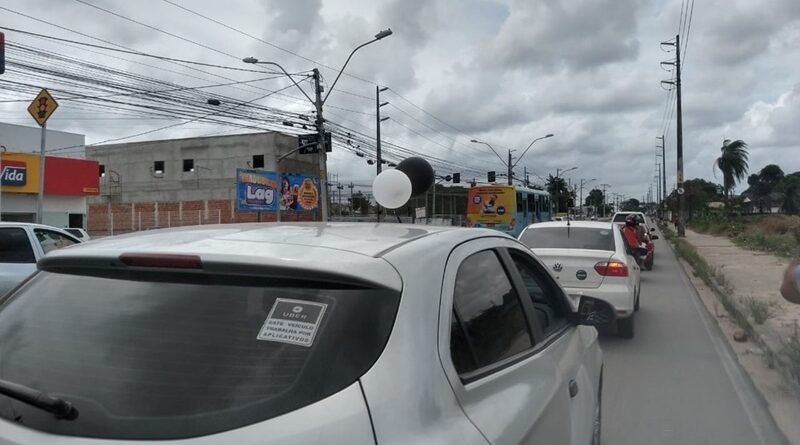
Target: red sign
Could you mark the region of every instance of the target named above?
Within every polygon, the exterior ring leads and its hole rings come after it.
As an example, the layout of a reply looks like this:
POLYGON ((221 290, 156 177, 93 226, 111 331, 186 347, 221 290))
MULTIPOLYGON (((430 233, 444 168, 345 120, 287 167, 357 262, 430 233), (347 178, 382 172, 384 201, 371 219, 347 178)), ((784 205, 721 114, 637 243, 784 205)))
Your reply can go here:
POLYGON ((77 159, 53 157, 47 156, 45 162, 45 177, 44 190, 45 194, 78 196, 95 195, 99 195, 99 164, 97 161, 77 159))

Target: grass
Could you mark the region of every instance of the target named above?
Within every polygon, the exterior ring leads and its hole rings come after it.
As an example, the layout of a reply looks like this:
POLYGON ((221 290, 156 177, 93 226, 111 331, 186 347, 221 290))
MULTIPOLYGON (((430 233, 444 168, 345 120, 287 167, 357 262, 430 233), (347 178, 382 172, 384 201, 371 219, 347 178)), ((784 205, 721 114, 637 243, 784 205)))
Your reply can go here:
POLYGON ((800 252, 800 217, 780 214, 758 215, 752 215, 729 218, 718 212, 709 212, 693 217, 690 223, 690 228, 701 233, 729 237, 736 244, 746 249, 766 252, 785 257, 797 256, 800 252))
POLYGON ((778 308, 778 304, 772 301, 768 302, 760 300, 751 296, 743 298, 740 300, 744 309, 751 317, 755 323, 760 325, 764 323, 766 320, 775 316, 778 308))
POLYGON ((796 381, 800 383, 800 340, 796 334, 784 342, 781 352, 781 355, 787 366, 789 372, 796 381))

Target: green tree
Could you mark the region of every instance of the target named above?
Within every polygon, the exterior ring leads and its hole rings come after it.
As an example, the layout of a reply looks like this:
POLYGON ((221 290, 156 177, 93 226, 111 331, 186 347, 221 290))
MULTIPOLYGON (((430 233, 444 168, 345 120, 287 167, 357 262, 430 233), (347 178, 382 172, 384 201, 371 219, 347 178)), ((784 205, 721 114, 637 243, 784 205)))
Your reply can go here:
POLYGON ((758 175, 761 181, 769 185, 771 191, 785 176, 783 171, 778 165, 770 164, 761 169, 758 175))
POLYGON ((549 174, 546 183, 546 189, 551 195, 554 202, 556 211, 565 212, 570 206, 574 194, 568 189, 567 182, 563 177, 555 177, 549 174))
POLYGON ((601 207, 604 203, 604 196, 602 190, 598 189, 592 189, 589 193, 585 200, 585 205, 589 206, 593 206, 597 208, 601 207))
POLYGON ((353 193, 352 197, 349 199, 351 203, 354 213, 365 215, 369 213, 370 207, 370 202, 368 197, 360 191, 353 193))
POLYGON ((725 139, 721 148, 721 153, 720 157, 716 159, 715 166, 719 169, 723 176, 723 188, 725 193, 726 203, 729 204, 732 191, 738 182, 742 181, 746 176, 749 167, 748 162, 748 146, 744 141, 740 140, 733 141, 725 139))
POLYGON ((764 202, 769 199, 769 196, 772 190, 772 187, 769 182, 765 181, 760 174, 751 174, 747 180, 749 187, 745 193, 749 196, 754 204, 758 205, 759 213, 763 213, 764 202))

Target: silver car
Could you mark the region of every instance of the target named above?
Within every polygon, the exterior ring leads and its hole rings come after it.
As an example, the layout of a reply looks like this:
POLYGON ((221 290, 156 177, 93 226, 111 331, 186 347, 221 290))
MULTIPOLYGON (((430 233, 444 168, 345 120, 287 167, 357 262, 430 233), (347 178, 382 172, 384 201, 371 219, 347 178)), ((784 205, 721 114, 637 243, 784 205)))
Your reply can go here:
POLYGON ((4 295, 19 284, 36 271, 36 261, 52 250, 78 243, 80 240, 58 228, 49 226, 30 223, 0 222, 0 296, 4 295))
POLYGON ((571 296, 577 298, 585 294, 602 299, 613 305, 616 311, 618 334, 629 339, 634 336, 634 313, 639 310, 641 287, 641 271, 618 227, 611 222, 573 221, 570 222, 551 222, 532 224, 525 228, 519 236, 521 242, 531 248, 535 255, 545 263, 553 275, 571 296))
POLYGON ((114 444, 118 443, 249 444, 582 444, 599 443, 602 358, 595 327, 615 317, 609 304, 585 296, 574 312, 560 286, 522 243, 493 230, 370 224, 275 224, 207 226, 161 230, 110 238, 54 252, 38 262, 39 272, 0 305, 0 444, 114 444))

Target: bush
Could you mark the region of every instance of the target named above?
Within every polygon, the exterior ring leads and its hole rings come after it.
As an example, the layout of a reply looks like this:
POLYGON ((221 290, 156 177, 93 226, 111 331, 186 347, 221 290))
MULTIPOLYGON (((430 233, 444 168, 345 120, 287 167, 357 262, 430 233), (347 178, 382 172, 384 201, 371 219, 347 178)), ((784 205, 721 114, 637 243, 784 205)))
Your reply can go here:
POLYGON ((767 319, 771 318, 776 314, 778 307, 777 303, 773 302, 766 302, 755 298, 751 296, 740 299, 745 311, 746 311, 751 317, 756 324, 763 324, 767 319))

